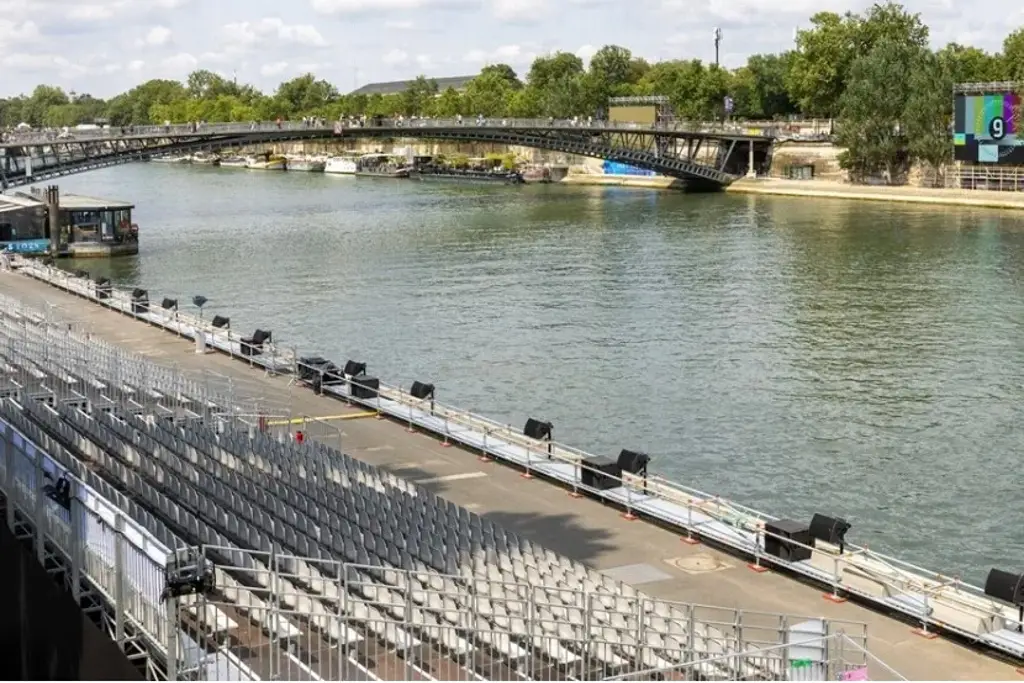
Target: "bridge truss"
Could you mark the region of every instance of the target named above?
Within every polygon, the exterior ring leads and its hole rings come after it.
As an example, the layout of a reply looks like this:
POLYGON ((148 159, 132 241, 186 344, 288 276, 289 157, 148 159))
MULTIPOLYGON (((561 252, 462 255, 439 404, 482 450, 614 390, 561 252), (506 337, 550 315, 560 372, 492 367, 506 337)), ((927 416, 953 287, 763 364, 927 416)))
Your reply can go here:
POLYGON ((0 189, 30 184, 65 175, 126 163, 164 154, 181 154, 306 141, 337 141, 371 137, 383 139, 415 138, 427 140, 486 143, 528 147, 619 162, 684 180, 695 189, 720 189, 744 174, 755 158, 765 160, 770 154, 772 138, 717 130, 642 127, 635 124, 605 124, 597 126, 543 122, 494 123, 423 120, 408 122, 385 122, 379 125, 314 127, 293 124, 275 125, 225 124, 206 126, 195 132, 188 126, 149 127, 124 135, 104 131, 70 139, 24 138, 0 145, 0 189))

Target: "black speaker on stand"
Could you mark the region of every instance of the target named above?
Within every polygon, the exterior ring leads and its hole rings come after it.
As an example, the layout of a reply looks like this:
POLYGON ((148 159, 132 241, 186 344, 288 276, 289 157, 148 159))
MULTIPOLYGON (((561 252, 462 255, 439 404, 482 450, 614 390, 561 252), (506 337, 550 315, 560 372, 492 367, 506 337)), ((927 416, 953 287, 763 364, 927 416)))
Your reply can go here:
POLYGON ((550 460, 552 452, 552 445, 551 445, 553 430, 553 423, 539 420, 529 417, 523 429, 523 434, 529 438, 539 440, 545 440, 548 442, 547 447, 548 454, 550 460))
POLYGON ((410 389, 410 396, 415 399, 420 400, 425 400, 429 398, 430 402, 430 413, 434 414, 435 385, 430 383, 426 383, 414 381, 410 389))
POLYGON ((815 540, 812 535, 808 524, 789 519, 781 519, 772 521, 766 521, 764 525, 764 547, 767 554, 789 562, 795 562, 810 559, 815 540))
POLYGON ((1018 607, 1018 632, 1024 633, 1024 575, 1016 574, 993 568, 989 573, 984 588, 985 594, 1018 607))
POLYGON ((131 298, 132 314, 140 314, 148 312, 149 306, 148 294, 147 290, 140 288, 135 288, 132 292, 131 298))
POLYGON ((844 553, 845 539, 845 535, 850 529, 852 525, 844 519, 816 513, 812 518, 809 527, 810 534, 814 539, 823 541, 838 546, 840 554, 844 553))
POLYGON ((650 456, 645 453, 630 450, 626 449, 622 449, 617 460, 617 465, 621 476, 622 473, 628 473, 643 477, 644 481, 644 491, 647 492, 647 470, 650 460, 650 456))

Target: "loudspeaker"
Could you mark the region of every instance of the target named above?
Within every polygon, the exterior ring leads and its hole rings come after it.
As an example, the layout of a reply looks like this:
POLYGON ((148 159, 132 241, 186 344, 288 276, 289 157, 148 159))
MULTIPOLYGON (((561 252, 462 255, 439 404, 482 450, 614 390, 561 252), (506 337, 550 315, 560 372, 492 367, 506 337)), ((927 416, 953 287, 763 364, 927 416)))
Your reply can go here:
POLYGON ((167 310, 174 309, 176 310, 178 307, 178 303, 177 299, 164 298, 161 304, 162 308, 167 310))
POLYGON ((990 569, 984 588, 984 593, 990 596, 1018 606, 1024 605, 1024 575, 1015 574, 997 569, 990 569))
POLYGON ((95 280, 95 292, 97 299, 106 299, 110 297, 112 288, 109 279, 104 277, 97 277, 95 280))
POLYGON ((787 542, 787 539, 809 546, 814 547, 814 539, 807 524, 788 519, 782 519, 771 522, 765 522, 765 529, 764 544, 766 553, 786 561, 793 562, 810 559, 812 552, 810 548, 806 548, 787 542))
POLYGON ((327 359, 320 357, 303 357, 299 359, 297 366, 299 379, 303 381, 311 381, 315 378, 319 378, 321 368, 331 363, 327 359))
POLYGON ((219 315, 215 315, 211 322, 212 326, 216 328, 229 328, 230 323, 230 319, 219 315))
POLYGON ((606 490, 621 486, 620 480, 621 472, 618 463, 610 458, 602 456, 594 456, 581 460, 581 482, 584 486, 599 490, 606 490))
POLYGON ((199 295, 195 295, 197 296, 193 296, 192 302, 196 307, 201 308, 209 301, 205 296, 199 295))
POLYGON ((410 390, 411 398, 420 399, 433 398, 435 391, 435 385, 427 383, 422 383, 418 381, 414 381, 410 390))
POLYGON ((624 449, 620 453, 618 459, 618 465, 621 471, 633 474, 638 474, 645 473, 650 460, 649 455, 642 453, 624 449))
POLYGON ((90 273, 85 270, 78 269, 74 271, 74 275, 79 278, 86 279, 90 279, 90 273))
POLYGON ((379 386, 379 379, 371 377, 361 374, 351 379, 351 394, 353 398, 364 400, 370 400, 374 399, 378 396, 379 386))
POLYGON ((348 360, 344 368, 344 374, 350 377, 354 377, 366 373, 367 368, 366 363, 348 360))
POLYGON ((840 518, 835 518, 816 513, 812 518, 809 527, 810 535, 816 539, 821 540, 834 545, 841 545, 845 542, 844 537, 851 527, 850 523, 840 518))
POLYGON ((256 329, 252 337, 252 342, 256 347, 272 341, 272 332, 260 329, 256 329))
POLYGON ((140 288, 135 288, 132 292, 132 312, 135 314, 140 314, 148 311, 148 294, 147 290, 140 288))
POLYGON ((526 423, 523 430, 524 435, 530 438, 540 440, 546 439, 550 440, 552 436, 553 424, 549 422, 544 422, 533 418, 529 418, 526 423))

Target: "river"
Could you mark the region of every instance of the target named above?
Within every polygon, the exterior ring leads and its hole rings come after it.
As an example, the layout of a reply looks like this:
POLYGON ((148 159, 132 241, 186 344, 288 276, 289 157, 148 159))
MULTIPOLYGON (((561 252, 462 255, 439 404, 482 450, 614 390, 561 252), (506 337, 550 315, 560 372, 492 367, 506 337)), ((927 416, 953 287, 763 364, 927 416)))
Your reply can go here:
POLYGON ((438 385, 438 399, 520 426, 529 415, 554 422, 556 439, 592 452, 614 455, 622 448, 648 451, 655 472, 775 514, 803 519, 818 511, 851 520, 850 540, 979 583, 992 565, 1015 571, 1024 555, 1024 533, 1016 526, 1024 392, 1024 221, 1012 214, 878 203, 572 187, 458 187, 409 182, 137 163, 62 179, 62 190, 133 201, 142 249, 138 258, 78 264, 127 285, 188 301, 195 293, 209 297, 208 311, 230 315, 234 329, 271 328, 278 339, 343 363, 348 358, 367 361, 371 372, 403 387, 418 379, 438 385))

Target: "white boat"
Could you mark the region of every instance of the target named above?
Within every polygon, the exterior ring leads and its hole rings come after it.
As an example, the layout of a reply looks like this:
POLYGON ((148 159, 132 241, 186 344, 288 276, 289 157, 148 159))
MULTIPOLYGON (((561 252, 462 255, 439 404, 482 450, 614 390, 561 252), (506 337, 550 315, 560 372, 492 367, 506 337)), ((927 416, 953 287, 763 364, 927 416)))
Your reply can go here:
POLYGON ((231 156, 231 157, 220 158, 220 166, 230 168, 248 168, 248 159, 240 156, 231 156))
POLYGON ((264 153, 259 155, 248 157, 246 167, 250 169, 259 170, 286 170, 287 166, 287 161, 286 157, 269 153, 264 153))
POLYGON ((327 159, 324 172, 330 174, 354 175, 357 170, 357 161, 356 157, 348 156, 337 156, 327 159))
POLYGON ((220 163, 220 159, 217 154, 204 152, 199 152, 192 155, 190 160, 192 164, 207 165, 217 165, 220 163))
POLYGON ((327 163, 325 159, 313 156, 289 155, 287 158, 287 169, 291 171, 324 172, 327 163))
POLYGON ((152 162, 163 163, 179 163, 177 164, 191 163, 191 157, 187 155, 180 156, 172 155, 161 155, 149 158, 152 162))

